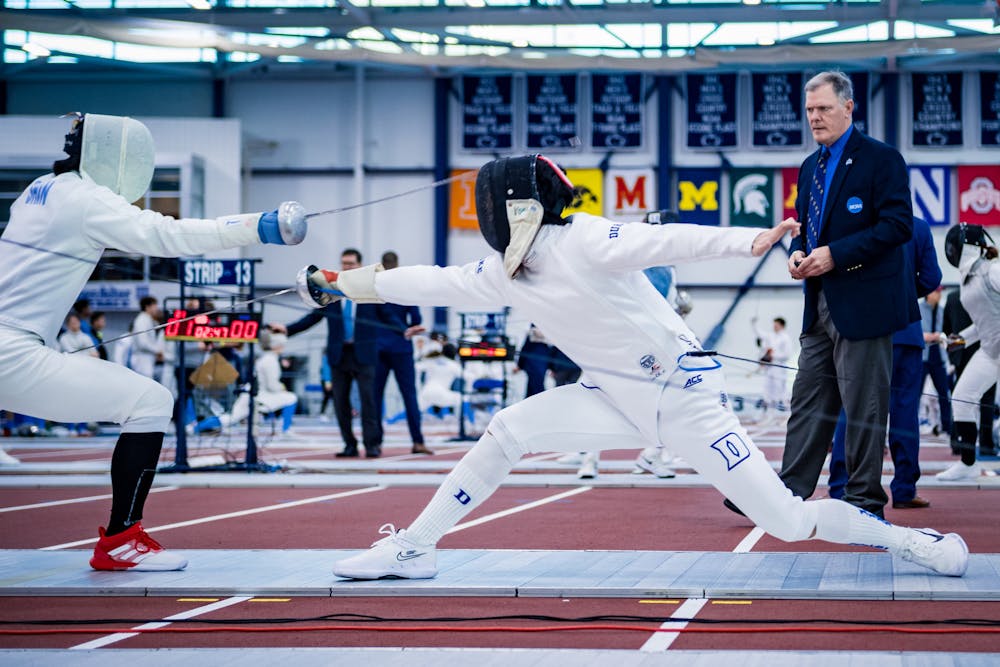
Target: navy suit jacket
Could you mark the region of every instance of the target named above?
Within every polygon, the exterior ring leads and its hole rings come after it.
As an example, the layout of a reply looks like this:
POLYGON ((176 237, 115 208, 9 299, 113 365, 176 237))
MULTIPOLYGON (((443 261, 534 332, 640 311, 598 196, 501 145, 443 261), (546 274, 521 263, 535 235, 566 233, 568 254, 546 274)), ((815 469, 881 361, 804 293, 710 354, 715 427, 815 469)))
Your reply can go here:
MULTIPOLYGON (((838 332, 847 339, 858 340, 893 334, 919 318, 912 268, 908 272, 903 247, 912 236, 913 220, 907 169, 902 157, 894 148, 864 135, 855 128, 851 132, 827 193, 818 243, 829 247, 835 266, 829 273, 805 280, 803 331, 807 331, 816 321, 820 289, 825 295, 832 320, 838 332)), ((799 172, 796 208, 799 221, 803 223, 802 234, 792 241, 792 250, 804 250, 805 228, 811 184, 819 154, 818 150, 804 161, 799 172)))
POLYGON ((397 304, 385 303, 376 305, 378 325, 376 334, 378 352, 403 353, 413 353, 413 342, 402 335, 408 328, 422 323, 422 317, 418 306, 406 306, 397 304))
MULTIPOLYGON (((914 273, 916 296, 922 298, 937 288, 941 284, 942 274, 933 243, 933 238, 929 224, 922 218, 914 217, 914 237, 903 247, 909 270, 914 273)), ((922 349, 924 345, 922 323, 918 320, 910 324, 893 335, 893 344, 916 347, 922 349)))
MULTIPOLYGON (((287 326, 289 337, 310 328, 325 319, 327 324, 328 332, 326 355, 331 368, 335 368, 342 358, 344 339, 344 332, 341 302, 339 300, 322 308, 310 311, 303 317, 287 326)), ((377 316, 375 304, 355 304, 354 350, 358 362, 365 365, 375 365, 377 360, 376 349, 376 320, 377 316)))

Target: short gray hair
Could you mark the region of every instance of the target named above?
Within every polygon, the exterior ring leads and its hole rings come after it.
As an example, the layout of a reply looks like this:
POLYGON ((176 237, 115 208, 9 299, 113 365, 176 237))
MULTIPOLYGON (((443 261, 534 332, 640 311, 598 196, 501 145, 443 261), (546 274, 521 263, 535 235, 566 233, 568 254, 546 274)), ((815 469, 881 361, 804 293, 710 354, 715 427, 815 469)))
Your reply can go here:
POLYGON ((838 70, 825 71, 815 75, 805 84, 805 92, 811 92, 824 85, 831 85, 841 104, 854 99, 853 86, 849 77, 844 73, 838 70))

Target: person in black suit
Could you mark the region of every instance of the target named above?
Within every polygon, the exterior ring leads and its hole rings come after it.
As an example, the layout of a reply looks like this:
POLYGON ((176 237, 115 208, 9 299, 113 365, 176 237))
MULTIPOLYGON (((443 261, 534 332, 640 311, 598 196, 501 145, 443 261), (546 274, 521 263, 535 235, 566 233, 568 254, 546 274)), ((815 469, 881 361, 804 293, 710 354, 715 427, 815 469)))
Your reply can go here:
MULTIPOLYGON (((350 400, 352 383, 357 381, 361 405, 362 437, 367 459, 381 456, 382 432, 380 414, 375 398, 376 342, 376 304, 356 304, 352 301, 344 300, 310 312, 298 320, 288 325, 274 324, 269 325, 272 329, 292 336, 308 329, 325 319, 328 330, 326 353, 331 371, 335 414, 345 445, 344 450, 336 455, 339 459, 358 457, 358 442, 352 427, 352 410, 350 400)), ((347 247, 341 254, 341 270, 360 268, 362 259, 360 251, 347 247)))
POLYGON ((919 319, 915 285, 902 252, 913 233, 912 209, 906 164, 898 151, 863 134, 852 125, 853 89, 849 78, 841 72, 827 71, 814 76, 805 86, 807 118, 820 149, 805 159, 799 171, 796 209, 803 233, 793 240, 788 266, 791 277, 804 281, 804 311, 798 372, 793 387, 781 477, 794 494, 808 499, 814 492, 834 431, 841 406, 846 411, 846 453, 848 477, 844 500, 881 517, 888 497, 881 485, 883 447, 886 437, 893 353, 892 334, 919 319))

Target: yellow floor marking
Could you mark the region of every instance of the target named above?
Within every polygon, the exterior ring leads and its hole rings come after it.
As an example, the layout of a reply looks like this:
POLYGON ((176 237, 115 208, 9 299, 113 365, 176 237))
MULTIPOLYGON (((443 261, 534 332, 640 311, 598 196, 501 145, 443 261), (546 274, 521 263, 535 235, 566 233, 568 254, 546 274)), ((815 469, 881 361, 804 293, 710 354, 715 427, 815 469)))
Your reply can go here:
POLYGON ((712 600, 711 602, 712 604, 727 605, 748 605, 752 604, 752 600, 712 600))
POLYGON ((671 604, 676 605, 681 602, 678 600, 660 600, 639 600, 638 602, 641 604, 671 604))
POLYGON ((217 602, 220 598, 179 598, 176 602, 217 602))
POLYGON ((253 598, 248 602, 289 602, 291 598, 253 598))

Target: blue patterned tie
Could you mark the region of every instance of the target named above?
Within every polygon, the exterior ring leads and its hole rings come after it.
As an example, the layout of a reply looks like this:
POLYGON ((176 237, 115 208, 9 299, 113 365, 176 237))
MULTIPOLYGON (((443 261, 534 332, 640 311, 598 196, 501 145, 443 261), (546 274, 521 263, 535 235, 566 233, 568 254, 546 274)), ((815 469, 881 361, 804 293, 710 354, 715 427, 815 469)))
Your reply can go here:
POLYGON ((818 246, 818 238, 821 226, 821 220, 824 200, 828 151, 825 147, 821 147, 819 156, 812 179, 807 214, 807 230, 806 234, 807 248, 807 255, 818 246))
POLYGON ((355 325, 354 320, 354 314, 353 310, 354 306, 353 302, 345 299, 342 304, 345 342, 353 342, 355 325))

